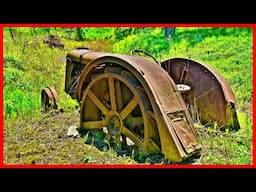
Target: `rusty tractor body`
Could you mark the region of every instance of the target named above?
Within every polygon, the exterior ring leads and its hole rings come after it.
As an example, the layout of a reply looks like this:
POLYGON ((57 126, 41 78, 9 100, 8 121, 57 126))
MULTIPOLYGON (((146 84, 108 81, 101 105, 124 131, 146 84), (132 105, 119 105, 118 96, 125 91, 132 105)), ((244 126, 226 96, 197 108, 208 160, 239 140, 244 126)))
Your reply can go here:
MULTIPOLYGON (((67 56, 65 90, 73 99, 77 99, 80 104, 80 127, 89 130, 105 130, 106 138, 122 146, 128 145, 128 139, 144 154, 162 153, 166 158, 173 162, 180 162, 201 150, 194 128, 191 112, 186 106, 186 104, 192 104, 190 100, 191 99, 190 92, 200 95, 206 92, 211 99, 206 103, 199 101, 196 104, 202 106, 199 110, 203 110, 203 104, 214 106, 210 96, 212 92, 207 90, 213 86, 213 92, 217 91, 217 95, 225 94, 222 98, 222 105, 217 105, 222 110, 227 110, 220 116, 214 114, 211 116, 206 116, 202 119, 218 120, 222 124, 228 123, 230 118, 235 116, 227 115, 228 107, 225 105, 230 103, 235 104, 235 100, 232 100, 223 92, 222 85, 215 87, 214 83, 209 85, 203 92, 199 87, 205 85, 194 83, 189 81, 178 81, 181 70, 178 63, 168 61, 161 63, 153 62, 141 56, 115 54, 100 52, 95 52, 85 48, 81 48, 70 51, 67 56), (165 70, 169 63, 174 63, 174 72, 165 70), (184 98, 185 91, 187 95, 184 98)), ((213 74, 218 82, 222 80, 213 74)), ((188 80, 189 76, 185 74, 185 79, 188 80)), ((213 112, 208 107, 209 113, 213 112)))

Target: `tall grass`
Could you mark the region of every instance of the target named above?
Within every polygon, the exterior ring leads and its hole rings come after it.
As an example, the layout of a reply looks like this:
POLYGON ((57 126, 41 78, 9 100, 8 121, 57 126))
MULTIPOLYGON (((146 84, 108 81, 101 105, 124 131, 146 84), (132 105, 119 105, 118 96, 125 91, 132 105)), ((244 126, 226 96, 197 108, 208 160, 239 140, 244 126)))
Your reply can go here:
MULTIPOLYGON (((17 116, 26 117, 26 116, 30 117, 40 114, 41 90, 47 86, 54 86, 62 100, 67 101, 68 97, 64 93, 65 63, 65 58, 67 51, 53 48, 51 48, 43 44, 43 36, 33 36, 26 34, 19 35, 14 42, 7 30, 4 33, 4 118, 16 118, 17 116)), ((70 103, 69 101, 64 103, 70 103)))

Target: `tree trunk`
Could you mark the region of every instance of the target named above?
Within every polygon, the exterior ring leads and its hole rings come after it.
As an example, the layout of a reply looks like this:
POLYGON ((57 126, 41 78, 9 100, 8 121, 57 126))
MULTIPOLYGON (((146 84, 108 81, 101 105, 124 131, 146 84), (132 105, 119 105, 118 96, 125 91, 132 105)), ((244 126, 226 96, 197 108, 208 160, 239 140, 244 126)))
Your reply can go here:
POLYGON ((172 38, 172 37, 175 33, 176 28, 175 27, 173 28, 164 28, 164 32, 165 38, 169 39, 172 38))
POLYGON ((11 28, 9 28, 9 31, 12 38, 15 43, 15 37, 14 30, 11 28))
POLYGON ((79 41, 83 41, 85 39, 83 37, 81 28, 77 28, 77 36, 79 41))

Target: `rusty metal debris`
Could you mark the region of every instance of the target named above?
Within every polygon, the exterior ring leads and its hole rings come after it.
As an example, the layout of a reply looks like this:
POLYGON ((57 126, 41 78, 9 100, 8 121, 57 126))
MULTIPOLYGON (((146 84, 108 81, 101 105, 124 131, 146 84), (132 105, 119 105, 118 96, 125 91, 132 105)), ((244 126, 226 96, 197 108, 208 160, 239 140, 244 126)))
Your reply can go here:
POLYGON ((58 100, 58 95, 56 91, 53 87, 48 87, 44 88, 41 92, 41 104, 42 112, 45 113, 46 113, 52 110, 56 110, 58 108, 57 104, 58 100))
POLYGON ((225 82, 223 78, 207 66, 198 63, 194 61, 183 59, 171 59, 164 62, 160 63, 151 55, 147 52, 136 50, 131 53, 134 55, 126 55, 97 52, 87 49, 80 48, 70 51, 67 55, 65 87, 65 92, 69 94, 73 99, 77 99, 80 104, 80 127, 89 130, 97 130, 105 133, 105 137, 118 145, 127 146, 128 141, 133 143, 144 154, 162 153, 165 157, 173 162, 180 162, 192 155, 200 152, 201 147, 197 140, 197 136, 194 130, 193 120, 195 117, 194 113, 199 114, 201 121, 216 121, 222 126, 231 125, 237 130, 239 127, 235 110, 235 97, 229 85, 225 82), (150 56, 153 60, 153 62, 141 56, 135 56, 135 54, 142 53, 146 56, 150 56))
POLYGON ((61 39, 57 36, 53 35, 50 35, 48 36, 43 39, 43 43, 48 45, 48 46, 53 48, 58 47, 56 48, 64 49, 64 45, 62 41, 61 43, 61 39))

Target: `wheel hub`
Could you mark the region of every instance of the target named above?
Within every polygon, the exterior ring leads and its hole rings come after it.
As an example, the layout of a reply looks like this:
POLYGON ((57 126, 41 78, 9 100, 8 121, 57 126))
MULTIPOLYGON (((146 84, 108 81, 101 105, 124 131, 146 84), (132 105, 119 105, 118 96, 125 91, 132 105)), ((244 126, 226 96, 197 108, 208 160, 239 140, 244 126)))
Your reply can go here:
POLYGON ((121 133, 122 128, 123 126, 123 122, 120 116, 117 112, 113 111, 110 112, 109 120, 109 124, 108 128, 111 135, 113 136, 120 135, 121 133))
POLYGON ((111 123, 114 127, 119 129, 121 124, 119 117, 115 115, 115 117, 114 115, 111 119, 111 123))

